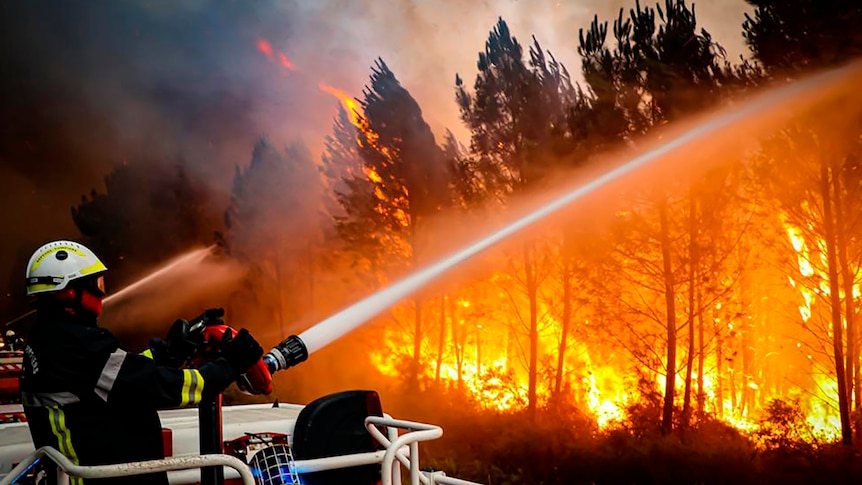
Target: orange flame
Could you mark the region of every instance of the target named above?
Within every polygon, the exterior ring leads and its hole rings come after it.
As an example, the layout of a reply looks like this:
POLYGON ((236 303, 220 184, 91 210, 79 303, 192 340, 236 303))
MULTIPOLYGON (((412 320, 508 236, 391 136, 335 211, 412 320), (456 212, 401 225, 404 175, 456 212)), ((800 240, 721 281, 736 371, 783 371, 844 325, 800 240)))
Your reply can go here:
POLYGON ((266 40, 260 37, 257 41, 257 46, 258 50, 264 54, 270 61, 274 60, 273 56, 273 52, 272 45, 266 40))
POLYGON ((324 83, 319 83, 318 86, 320 90, 335 97, 343 104, 349 115, 352 124, 361 130, 363 129, 359 115, 358 104, 355 99, 344 91, 324 83))
MULTIPOLYGON (((526 407, 528 400, 528 373, 516 350, 506 343, 507 339, 497 337, 506 330, 501 323, 489 315, 484 315, 486 305, 493 306, 505 305, 502 295, 487 295, 480 302, 459 297, 445 316, 444 344, 423 341, 420 376, 426 382, 434 381, 437 385, 460 390, 481 408, 502 411, 514 411, 526 407)), ((580 403, 594 415, 600 427, 606 427, 625 419, 625 407, 631 400, 622 375, 617 369, 591 358, 591 350, 585 344, 575 344, 566 354, 566 387, 561 391, 573 401, 580 403)), ((395 328, 386 328, 385 333, 385 347, 371 354, 372 363, 385 376, 393 377, 400 374, 399 363, 410 359, 412 347, 409 333, 395 328)), ((557 352, 560 323, 551 317, 541 332, 539 345, 548 356, 557 352)), ((547 402, 553 392, 551 383, 541 379, 536 389, 541 402, 547 402)), ((410 321, 409 308, 397 307, 392 310, 398 321, 410 321)), ((426 311, 433 313, 440 310, 431 305, 426 311)), ((549 309, 542 302, 542 313, 548 314, 549 309)))
POLYGON ((278 54, 281 65, 286 69, 295 71, 297 68, 287 57, 283 52, 279 52, 278 54))
MULTIPOLYGON (((812 318, 817 294, 828 296, 831 290, 828 284, 828 276, 824 268, 828 266, 826 259, 826 241, 819 237, 812 245, 804 236, 802 230, 789 222, 787 217, 782 214, 781 220, 793 248, 797 255, 797 265, 801 280, 808 284, 801 284, 788 276, 791 287, 795 288, 802 297, 803 301, 799 306, 802 321, 808 323, 812 318)), ((837 379, 817 372, 814 377, 815 385, 811 395, 803 397, 802 401, 806 408, 807 422, 812 428, 814 436, 828 440, 837 438, 840 434, 841 425, 837 411, 837 379)), ((858 286, 854 286, 852 298, 858 298, 858 286)), ((813 356, 809 353, 807 357, 810 361, 813 356)), ((801 341, 796 347, 802 349, 801 341)), ((845 292, 840 291, 842 299, 845 292)))
MULTIPOLYGON (((270 62, 276 62, 276 54, 270 42, 263 38, 258 38, 256 45, 258 50, 265 55, 270 62)), ((280 51, 277 54, 278 62, 284 70, 282 72, 283 76, 288 71, 297 71, 298 69, 294 63, 290 61, 286 54, 280 51)))

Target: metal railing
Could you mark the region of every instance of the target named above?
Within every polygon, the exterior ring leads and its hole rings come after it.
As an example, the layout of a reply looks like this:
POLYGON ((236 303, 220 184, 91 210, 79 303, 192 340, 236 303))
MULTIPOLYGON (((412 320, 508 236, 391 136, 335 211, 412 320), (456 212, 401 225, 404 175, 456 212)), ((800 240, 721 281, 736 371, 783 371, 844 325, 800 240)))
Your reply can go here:
MULTIPOLYGON (((438 426, 409 421, 397 420, 387 415, 382 417, 372 416, 365 419, 366 430, 386 449, 380 451, 294 461, 295 471, 300 474, 380 463, 382 485, 401 485, 401 467, 408 469, 410 485, 482 485, 477 483, 446 476, 442 471, 419 471, 419 442, 434 440, 441 437, 444 431, 438 426), (407 431, 399 435, 399 430, 407 431)), ((16 466, 0 481, 0 485, 13 485, 40 459, 47 457, 59 466, 58 473, 86 479, 118 477, 152 473, 195 469, 212 466, 224 466, 234 469, 239 475, 244 485, 255 485, 255 479, 249 467, 238 458, 225 454, 185 455, 154 460, 107 465, 89 466, 76 465, 54 447, 41 447, 16 466)))
POLYGON ((212 466, 226 466, 232 468, 238 472, 244 485, 255 485, 255 480, 248 466, 237 458, 229 455, 219 454, 176 456, 163 459, 107 465, 83 466, 74 464, 64 455, 53 447, 41 447, 16 466, 0 481, 0 485, 10 485, 16 483, 26 472, 31 466, 44 457, 50 458, 66 475, 89 479, 130 476, 151 473, 191 469, 212 466))
POLYGON ((381 465, 381 475, 382 485, 401 485, 401 475, 400 464, 410 470, 410 485, 471 485, 482 485, 477 483, 448 477, 442 472, 422 472, 419 468, 419 457, 418 446, 419 442, 433 440, 442 436, 443 430, 438 426, 415 422, 393 419, 388 416, 383 417, 371 416, 365 419, 367 429, 372 436, 386 448, 381 465), (381 432, 378 426, 387 427, 388 436, 381 432), (399 436, 396 429, 403 429, 408 431, 399 436))

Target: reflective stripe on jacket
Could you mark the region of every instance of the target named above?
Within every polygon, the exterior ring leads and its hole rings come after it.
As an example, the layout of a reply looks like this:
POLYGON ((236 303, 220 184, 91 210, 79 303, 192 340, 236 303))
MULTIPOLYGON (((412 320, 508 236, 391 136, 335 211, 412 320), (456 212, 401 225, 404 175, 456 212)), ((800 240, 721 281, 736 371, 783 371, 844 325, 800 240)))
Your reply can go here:
MULTIPOLYGON (((74 462, 83 465, 96 465, 164 458, 161 427, 157 410, 198 404, 205 397, 222 392, 235 378, 234 372, 224 359, 218 359, 198 369, 180 369, 159 365, 160 359, 151 352, 140 354, 129 353, 119 348, 118 342, 108 330, 96 326, 94 322, 83 323, 66 319, 40 319, 31 330, 25 350, 24 367, 21 379, 22 400, 35 446, 54 446, 74 462)), ((94 484, 123 483, 127 484, 146 483, 167 484, 167 475, 161 474, 105 480, 86 480, 87 485, 94 484)), ((72 480, 73 485, 82 484, 82 480, 72 480)))

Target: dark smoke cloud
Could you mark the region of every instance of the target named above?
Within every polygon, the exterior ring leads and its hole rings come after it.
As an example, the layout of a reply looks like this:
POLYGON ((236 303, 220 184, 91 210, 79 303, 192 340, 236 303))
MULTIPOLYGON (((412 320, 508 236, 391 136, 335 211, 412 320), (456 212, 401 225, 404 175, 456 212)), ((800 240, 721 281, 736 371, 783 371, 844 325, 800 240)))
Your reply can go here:
POLYGON ((273 71, 255 52, 255 38, 268 30, 289 38, 289 15, 271 15, 282 8, 266 2, 42 2, 3 2, 0 6, 0 56, 5 73, 0 79, 0 219, 5 237, 0 238, 0 275, 10 275, 10 288, 4 291, 0 316, 22 308, 21 284, 24 262, 20 258, 49 238, 79 238, 68 209, 93 188, 103 191, 102 178, 116 164, 142 159, 183 158, 193 174, 206 177, 212 188, 227 194, 235 163, 247 163, 254 140, 264 133, 288 134, 305 126, 301 116, 276 116, 277 111, 299 114, 311 110, 302 95, 296 96, 272 83, 261 83, 273 71))
MULTIPOLYGON (((252 145, 264 133, 280 146, 295 138, 303 139, 316 157, 331 125, 336 101, 316 88, 321 81, 359 96, 375 58, 381 55, 419 102, 437 136, 449 127, 463 138, 453 97, 454 76, 457 71, 472 83, 477 55, 497 17, 503 16, 524 44, 532 33, 575 73, 580 69, 576 53, 577 28, 587 25, 595 12, 605 19, 613 18, 620 6, 631 7, 632 1, 447 0, 381 1, 323 0, 319 1, 163 0, 132 0, 109 2, 0 1, 0 138, 0 255, 0 320, 5 321, 25 307, 21 278, 27 255, 46 239, 79 237, 68 210, 93 188, 103 191, 102 178, 118 163, 163 157, 183 158, 192 174, 206 178, 211 188, 226 200, 235 164, 249 164, 252 145), (274 50, 284 52, 300 70, 285 72, 255 49, 258 38, 270 40, 274 50)), ((742 52, 740 28, 744 6, 742 0, 711 0, 698 3, 702 23, 733 53, 742 52)))

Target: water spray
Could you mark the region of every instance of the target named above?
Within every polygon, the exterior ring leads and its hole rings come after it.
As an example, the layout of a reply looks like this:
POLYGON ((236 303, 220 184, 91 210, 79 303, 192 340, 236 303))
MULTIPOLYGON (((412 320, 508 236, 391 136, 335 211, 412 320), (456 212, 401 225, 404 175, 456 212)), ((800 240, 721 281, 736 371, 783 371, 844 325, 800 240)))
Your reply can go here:
POLYGON ((282 349, 289 349, 283 361, 287 366, 294 365, 312 353, 328 345, 333 341, 350 332, 463 262, 520 231, 540 221, 612 182, 631 174, 642 167, 689 145, 715 135, 721 130, 771 108, 775 108, 792 97, 807 93, 824 91, 828 85, 860 71, 860 64, 854 64, 802 80, 768 92, 735 110, 702 123, 557 198, 514 222, 388 287, 323 320, 297 336, 291 336, 277 347, 280 351, 272 357, 278 361, 282 349))
POLYGON ((107 304, 113 301, 117 301, 121 300, 130 293, 165 275, 181 265, 192 263, 198 263, 204 260, 209 255, 216 245, 211 246, 193 251, 175 259, 162 268, 110 295, 105 298, 104 303, 107 304))

